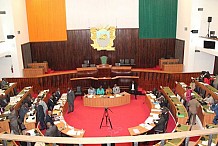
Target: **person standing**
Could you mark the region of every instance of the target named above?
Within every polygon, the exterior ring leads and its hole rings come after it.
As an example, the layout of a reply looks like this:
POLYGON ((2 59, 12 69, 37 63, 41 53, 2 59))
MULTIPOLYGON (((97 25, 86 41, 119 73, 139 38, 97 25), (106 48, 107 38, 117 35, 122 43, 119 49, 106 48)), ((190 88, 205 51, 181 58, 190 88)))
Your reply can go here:
POLYGON ((59 100, 61 96, 60 88, 57 88, 56 92, 55 93, 56 98, 57 96, 57 100, 59 100))
POLYGON ((75 111, 74 110, 74 104, 75 96, 74 91, 73 91, 69 88, 68 87, 67 95, 68 109, 68 113, 75 111))
POLYGON ((133 80, 130 85, 129 88, 130 93, 135 95, 135 99, 137 99, 136 95, 137 95, 138 88, 137 83, 133 80))
POLYGON ((210 107, 212 111, 213 110, 215 112, 215 116, 213 120, 213 123, 217 125, 218 123, 218 100, 215 100, 215 104, 214 104, 210 107))
POLYGON ((189 121, 188 119, 189 125, 191 124, 194 125, 196 124, 196 116, 198 109, 200 105, 200 103, 196 100, 194 96, 191 96, 191 100, 188 102, 188 106, 189 112, 188 110, 189 117, 189 121))
POLYGON ((10 121, 10 126, 11 132, 12 130, 14 134, 19 135, 20 134, 18 124, 18 117, 14 108, 15 107, 10 107, 10 113, 8 117, 8 118, 10 121))

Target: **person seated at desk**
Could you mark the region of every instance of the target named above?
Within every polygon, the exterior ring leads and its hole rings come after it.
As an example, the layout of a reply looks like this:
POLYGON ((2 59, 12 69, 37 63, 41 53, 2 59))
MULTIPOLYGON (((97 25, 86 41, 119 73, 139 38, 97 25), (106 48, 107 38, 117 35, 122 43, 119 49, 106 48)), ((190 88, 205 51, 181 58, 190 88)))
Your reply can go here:
POLYGON ((108 88, 106 90, 106 95, 111 95, 113 93, 111 88, 110 87, 109 85, 108 88))
POLYGON ((102 89, 102 84, 97 90, 97 95, 104 95, 104 92, 105 94, 103 87, 102 89))
POLYGON ((9 85, 9 84, 4 77, 3 79, 2 77, 1 88, 3 90, 4 90, 8 89, 9 85))
POLYGON ((51 110, 52 111, 55 105, 54 97, 52 96, 51 95, 50 99, 49 99, 47 104, 48 110, 51 110))
POLYGON ((215 112, 215 116, 213 120, 213 123, 217 125, 218 123, 218 99, 217 101, 216 99, 215 104, 213 104, 210 108, 211 110, 215 112))
POLYGON ((203 100, 210 105, 214 104, 214 100, 210 93, 209 93, 205 99, 203 100))
POLYGON ((55 93, 56 98, 57 96, 57 100, 59 100, 61 96, 60 88, 57 88, 56 92, 55 93))
POLYGON ((196 86, 195 81, 196 80, 192 79, 190 85, 191 90, 194 91, 195 91, 196 86))
POLYGON ((39 122, 40 126, 40 130, 44 130, 46 127, 44 119, 45 119, 45 115, 43 110, 43 106, 41 105, 39 105, 38 101, 36 104, 36 119, 38 124, 39 122))
POLYGON ((88 90, 88 94, 91 95, 95 95, 96 93, 95 89, 91 86, 90 87, 88 90))
POLYGON ((10 128, 13 133, 17 135, 21 134, 20 133, 19 131, 18 120, 17 122, 18 117, 15 110, 13 106, 11 107, 10 108, 10 113, 8 117, 8 118, 10 121, 10 128))
POLYGON ((156 97, 156 101, 160 104, 161 107, 167 107, 167 102, 164 96, 160 91, 157 99, 156 97))
POLYGON ((169 111, 168 113, 169 110, 168 109, 164 107, 162 110, 162 113, 159 115, 160 119, 156 121, 154 121, 154 122, 156 126, 154 128, 155 133, 165 133, 166 127, 167 129, 167 125, 169 118, 169 111))
POLYGON ((119 94, 120 92, 120 88, 121 87, 117 86, 117 84, 114 84, 113 90, 113 94, 119 94))
POLYGON ((52 137, 60 137, 61 135, 61 134, 56 125, 53 125, 49 122, 47 122, 46 125, 47 125, 47 129, 45 135, 45 136, 52 137))
POLYGON ((26 114, 29 110, 29 107, 27 102, 26 102, 23 104, 22 105, 19 111, 19 122, 22 123, 24 122, 24 118, 26 114))
POLYGON ((43 98, 39 96, 37 99, 38 104, 41 105, 42 105, 45 116, 46 115, 48 108, 47 104, 41 99, 43 98))
POLYGON ((136 95, 137 95, 138 88, 137 83, 133 80, 129 87, 129 89, 130 93, 135 95, 135 99, 137 99, 136 95))
POLYGON ((54 124, 54 118, 52 114, 52 111, 48 111, 48 112, 45 119, 45 123, 50 122, 53 126, 54 124))
POLYGON ((217 89, 218 89, 218 74, 214 77, 216 78, 213 82, 213 87, 217 89))

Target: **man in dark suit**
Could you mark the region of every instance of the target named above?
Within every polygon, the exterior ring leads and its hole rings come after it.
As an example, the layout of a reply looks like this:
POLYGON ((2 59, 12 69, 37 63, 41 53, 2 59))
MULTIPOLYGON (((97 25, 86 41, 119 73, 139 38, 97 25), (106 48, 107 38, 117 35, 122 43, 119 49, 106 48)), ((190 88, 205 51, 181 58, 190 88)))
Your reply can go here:
POLYGON ((156 126, 154 128, 155 133, 164 133, 166 129, 167 124, 169 117, 169 113, 168 112, 169 110, 168 109, 164 107, 163 109, 162 107, 162 113, 163 114, 159 115, 160 119, 158 121, 154 122, 156 126))
POLYGON ((52 111, 55 105, 54 97, 52 96, 51 95, 50 99, 49 99, 47 104, 48 110, 51 110, 52 111))
POLYGON ((74 104, 75 96, 74 91, 73 91, 69 88, 68 87, 67 95, 68 109, 68 113, 75 111, 74 110, 74 104))
POLYGON ((60 137, 61 136, 60 132, 57 127, 56 125, 53 125, 49 122, 47 122, 46 125, 47 125, 47 129, 45 135, 45 136, 52 137, 60 137))
POLYGON ((137 83, 133 80, 130 85, 129 87, 129 91, 130 93, 135 95, 135 99, 137 99, 137 94, 138 88, 137 83))
POLYGON ((45 119, 45 114, 44 113, 43 106, 38 104, 37 102, 36 105, 36 112, 37 112, 36 114, 37 124, 39 121, 40 125, 40 130, 44 130, 46 127, 44 119, 45 119))
POLYGON ((61 96, 61 93, 59 88, 58 87, 55 93, 55 95, 57 98, 59 100, 61 96))
POLYGON ((52 115, 52 111, 48 111, 48 113, 47 113, 45 121, 46 123, 49 122, 53 125, 54 125, 54 119, 52 115))
POLYGON ((29 110, 28 104, 26 101, 21 107, 19 111, 19 119, 20 123, 23 123, 24 122, 24 118, 26 114, 29 110))

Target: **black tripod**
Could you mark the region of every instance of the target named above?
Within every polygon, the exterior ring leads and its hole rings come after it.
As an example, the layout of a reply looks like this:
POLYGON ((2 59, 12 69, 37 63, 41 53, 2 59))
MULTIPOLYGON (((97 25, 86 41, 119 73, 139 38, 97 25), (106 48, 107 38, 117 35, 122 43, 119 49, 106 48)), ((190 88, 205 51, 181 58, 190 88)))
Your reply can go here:
POLYGON ((108 111, 109 110, 112 112, 109 108, 106 107, 104 110, 104 112, 100 126, 100 130, 101 128, 105 117, 106 119, 106 126, 103 127, 108 127, 108 120, 111 128, 111 130, 112 128, 113 130, 112 125, 108 111))

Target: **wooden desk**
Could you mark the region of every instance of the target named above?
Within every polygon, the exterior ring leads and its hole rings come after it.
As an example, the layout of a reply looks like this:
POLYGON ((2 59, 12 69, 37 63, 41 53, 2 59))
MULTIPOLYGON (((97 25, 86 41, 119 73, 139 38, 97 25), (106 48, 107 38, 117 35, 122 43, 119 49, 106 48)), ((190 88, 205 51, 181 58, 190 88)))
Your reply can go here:
POLYGON ((115 98, 113 95, 112 97, 114 98, 112 98, 108 95, 96 95, 91 98, 88 98, 88 96, 91 97, 90 95, 87 95, 83 97, 83 100, 84 106, 97 107, 109 107, 120 106, 125 105, 130 103, 130 94, 125 92, 119 94, 115 94, 115 98))
POLYGON ((23 73, 24 77, 34 77, 45 74, 45 69, 43 68, 25 68, 24 70, 23 68, 23 73))
POLYGON ((183 64, 164 64, 163 63, 162 68, 163 71, 174 72, 183 72, 183 64))
POLYGON ((186 123, 188 119, 188 114, 186 109, 182 103, 180 102, 176 96, 169 87, 163 87, 162 86, 161 91, 165 97, 168 101, 170 105, 170 110, 172 113, 172 114, 176 120, 179 124, 186 124, 186 123))
POLYGON ((44 62, 46 63, 28 63, 28 67, 33 68, 44 68, 45 72, 48 72, 48 62, 44 62))
POLYGON ((218 100, 218 90, 211 86, 207 84, 202 83, 204 82, 198 82, 196 79, 195 82, 196 86, 197 86, 206 91, 206 96, 210 93, 212 97, 216 100, 218 100))
POLYGON ((111 69, 112 65, 97 65, 98 73, 98 77, 110 77, 111 75, 111 69))
MULTIPOLYGON (((201 105, 198 109, 197 114, 201 122, 203 127, 207 126, 205 125, 211 123, 212 123, 213 119, 215 115, 215 114, 210 112, 212 111, 210 110, 208 105, 203 105, 203 106, 201 105)), ((182 100, 185 100, 184 94, 185 92, 185 88, 187 85, 183 82, 176 82, 176 90, 180 97, 184 99, 182 100)), ((193 91, 193 93, 195 97, 198 101, 202 101, 203 99, 202 97, 197 94, 197 93, 193 91)))
POLYGON ((162 70, 163 66, 163 64, 168 64, 172 63, 175 64, 179 62, 179 59, 159 59, 159 66, 162 70))
POLYGON ((87 77, 88 76, 97 77, 97 71, 98 71, 96 67, 86 67, 84 68, 76 68, 78 77, 87 77))
POLYGON ((8 95, 13 96, 14 94, 14 90, 17 86, 17 83, 9 83, 9 88, 5 90, 1 90, 0 88, 0 95, 8 95))

